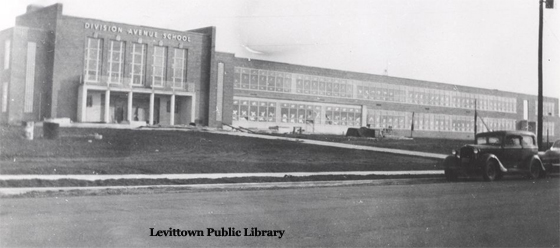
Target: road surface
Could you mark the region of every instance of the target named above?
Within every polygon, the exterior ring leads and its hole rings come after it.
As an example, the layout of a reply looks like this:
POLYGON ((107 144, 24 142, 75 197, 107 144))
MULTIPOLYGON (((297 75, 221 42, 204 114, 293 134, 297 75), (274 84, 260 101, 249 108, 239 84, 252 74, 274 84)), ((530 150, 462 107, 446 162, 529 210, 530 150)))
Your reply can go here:
POLYGON ((169 246, 192 247, 229 247, 233 246, 272 247, 296 246, 327 247, 365 247, 476 246, 511 247, 560 246, 560 179, 552 178, 543 180, 511 179, 490 183, 474 180, 452 183, 287 189, 192 192, 157 194, 22 198, 0 198, 0 247, 28 246, 35 247, 153 247, 169 246))

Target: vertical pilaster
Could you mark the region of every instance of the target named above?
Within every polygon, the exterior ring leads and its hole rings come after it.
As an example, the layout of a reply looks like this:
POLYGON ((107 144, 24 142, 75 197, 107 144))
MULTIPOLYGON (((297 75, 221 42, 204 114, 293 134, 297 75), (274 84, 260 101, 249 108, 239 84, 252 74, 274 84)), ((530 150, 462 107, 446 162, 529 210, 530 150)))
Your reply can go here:
POLYGON ((282 120, 281 111, 282 106, 281 102, 275 102, 276 107, 275 116, 275 124, 278 125, 282 124, 282 120))
POLYGON ((133 110, 133 93, 131 90, 128 94, 127 116, 127 120, 129 121, 130 124, 133 120, 132 116, 133 110))
POLYGON ((363 127, 367 126, 367 116, 368 112, 367 114, 368 109, 366 105, 362 105, 361 108, 362 106, 361 117, 361 126, 363 127))
POLYGON ((105 97, 104 102, 105 100, 104 113, 104 121, 105 123, 109 123, 110 121, 110 91, 108 88, 105 93, 105 97))
POLYGON ((196 107, 196 95, 194 95, 190 98, 192 98, 191 109, 191 122, 196 122, 196 113, 195 115, 196 107))
POLYGON ((153 125, 154 123, 154 102, 155 94, 153 92, 150 94, 149 105, 149 125, 153 125))
POLYGON ((362 85, 361 84, 361 82, 356 81, 352 81, 352 95, 353 93, 352 98, 354 99, 358 99, 357 95, 358 91, 358 84, 362 85))
POLYGON ((321 104, 321 123, 319 124, 326 125, 327 125, 327 121, 326 116, 327 106, 325 104, 321 104))
POLYGON ((176 97, 175 94, 172 94, 170 100, 170 125, 175 125, 175 101, 176 97))
POLYGON ((79 107, 78 105, 77 121, 80 122, 85 122, 87 118, 86 119, 87 95, 87 88, 85 85, 81 85, 79 89, 78 101, 79 107))

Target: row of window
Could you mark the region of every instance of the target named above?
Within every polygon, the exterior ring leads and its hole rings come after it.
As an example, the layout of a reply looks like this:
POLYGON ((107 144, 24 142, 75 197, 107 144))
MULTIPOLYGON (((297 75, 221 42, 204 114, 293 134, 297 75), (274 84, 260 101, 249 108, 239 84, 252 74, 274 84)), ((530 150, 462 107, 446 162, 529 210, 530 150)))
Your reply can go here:
MULTIPOLYGON (((407 112, 387 111, 370 111, 368 114, 368 122, 372 127, 381 128, 408 129, 412 128, 411 121, 414 120, 414 130, 439 131, 473 132, 474 132, 474 118, 471 116, 462 116, 435 114, 423 113, 415 113, 414 117, 412 114, 407 112)), ((483 122, 485 122, 489 130, 514 130, 516 121, 512 119, 496 118, 485 118, 484 121, 479 118, 477 122, 477 130, 485 130, 483 122)))
POLYGON ((233 100, 233 113, 232 117, 233 121, 241 120, 244 119, 249 121, 270 122, 276 122, 276 103, 272 102, 261 101, 235 100, 233 100))
MULTIPOLYGON (((335 78, 314 76, 283 72, 235 67, 234 88, 261 91, 271 91, 295 94, 326 96, 344 98, 365 99, 377 101, 399 102, 413 104, 469 109, 511 113, 517 113, 517 98, 460 92, 456 90, 441 90, 390 84, 350 80, 335 78)), ((554 113, 554 103, 546 103, 545 113, 554 113)))
MULTIPOLYGON (((415 113, 414 116, 409 112, 394 111, 374 110, 368 110, 368 117, 367 124, 374 128, 411 129, 412 119, 414 123, 414 130, 431 131, 471 132, 474 132, 474 116, 464 116, 422 113, 415 113)), ((476 127, 478 132, 482 132, 494 130, 516 130, 516 120, 504 118, 484 118, 478 117, 476 127)), ((543 122, 543 134, 546 136, 547 130, 549 135, 554 136, 554 122, 543 122)))
MULTIPOLYGON (((370 127, 379 128, 406 129, 414 128, 414 130, 433 131, 471 132, 474 132, 474 116, 464 116, 422 113, 417 113, 413 114, 409 112, 376 110, 368 110, 368 120, 367 122, 370 127), (413 122, 415 126, 411 126, 413 122)), ((515 130, 516 121, 514 119, 496 118, 478 118, 477 125, 477 130, 482 131, 487 130, 484 126, 483 121, 487 125, 489 130, 515 130)))
MULTIPOLYGON (((555 104, 552 102, 544 102, 543 100, 543 115, 546 116, 554 116, 554 110, 555 104)), ((535 101, 535 115, 538 115, 538 101, 535 101)))
POLYGON ((555 127, 554 122, 543 122, 543 126, 542 135, 546 137, 548 135, 553 136, 555 135, 554 131, 555 127))
POLYGON ((295 104, 281 103, 281 123, 293 123, 308 124, 321 123, 321 106, 312 105, 304 104, 295 104))
MULTIPOLYGON (((314 104, 294 103, 279 101, 265 101, 235 98, 233 102, 233 121, 243 120, 255 122, 269 122, 277 124, 282 123, 307 124, 337 125, 346 126, 361 126, 362 112, 360 106, 335 106, 328 104, 314 104)), ((467 132, 474 132, 474 116, 468 116, 422 113, 415 113, 399 111, 374 110, 372 109, 367 111, 367 124, 372 128, 388 128, 406 130, 415 129, 413 130, 428 131, 467 132)), ((482 118, 478 117, 476 129, 480 132, 494 130, 516 130, 516 120, 504 118, 482 118)), ((550 135, 554 135, 554 122, 544 122, 543 129, 548 131, 550 135)))
POLYGON ((517 100, 513 98, 500 97, 478 94, 463 93, 454 91, 438 90, 405 86, 393 86, 386 84, 380 84, 381 87, 358 86, 357 98, 362 99, 367 99, 379 101, 390 101, 424 105, 448 107, 483 110, 501 112, 516 113, 517 100))
POLYGON ((305 75, 296 75, 296 93, 299 94, 327 96, 346 98, 353 98, 353 90, 352 85, 345 80, 341 80, 337 79, 321 77, 313 77, 305 75))
POLYGON ((336 106, 324 106, 313 104, 303 104, 280 102, 260 101, 252 100, 234 99, 233 104, 233 113, 232 117, 234 121, 242 120, 258 122, 271 122, 307 124, 321 124, 332 125, 355 126, 360 126, 361 122, 361 109, 358 107, 336 106), (278 107, 280 109, 279 116, 276 116, 278 107))
POLYGON ((271 71, 259 70, 241 69, 236 66, 235 71, 234 87, 239 88, 256 90, 267 91, 291 92, 291 74, 289 73, 273 72, 271 71))
POLYGON ((116 84, 129 83, 133 85, 142 86, 148 85, 146 78, 150 79, 151 86, 160 87, 167 86, 177 88, 183 88, 186 81, 187 55, 187 50, 182 48, 172 48, 171 80, 167 80, 166 75, 167 67, 168 47, 155 45, 151 51, 151 75, 147 75, 146 68, 147 64, 148 48, 146 44, 132 42, 130 51, 131 53, 131 61, 127 62, 125 60, 126 45, 124 41, 116 40, 109 40, 106 74, 102 73, 103 57, 103 39, 89 37, 87 41, 85 52, 84 79, 87 82, 102 82, 103 75, 107 75, 107 82, 116 84), (124 77, 125 65, 130 65, 130 77, 124 77))
POLYGON ((354 126, 361 126, 361 116, 362 118, 361 108, 355 107, 349 107, 329 106, 325 106, 326 112, 326 124, 331 125, 354 126))

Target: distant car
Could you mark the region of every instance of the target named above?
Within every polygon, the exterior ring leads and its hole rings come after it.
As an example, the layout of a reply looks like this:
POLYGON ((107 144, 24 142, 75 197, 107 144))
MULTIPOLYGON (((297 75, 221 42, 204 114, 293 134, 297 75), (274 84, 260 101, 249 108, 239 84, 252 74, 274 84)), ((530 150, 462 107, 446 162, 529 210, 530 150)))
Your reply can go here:
POLYGON ((554 142, 550 149, 546 151, 542 156, 541 154, 541 159, 547 171, 551 171, 558 172, 560 171, 560 139, 554 142))
POLYGON ((453 150, 452 155, 448 156, 444 161, 444 170, 447 181, 455 181, 461 175, 481 175, 485 181, 491 181, 501 179, 505 174, 516 173, 526 173, 531 178, 537 178, 544 177, 546 172, 545 168, 538 154, 538 149, 535 134, 524 131, 497 131, 493 132, 480 133, 476 135, 476 144, 465 145, 458 150, 453 150))

